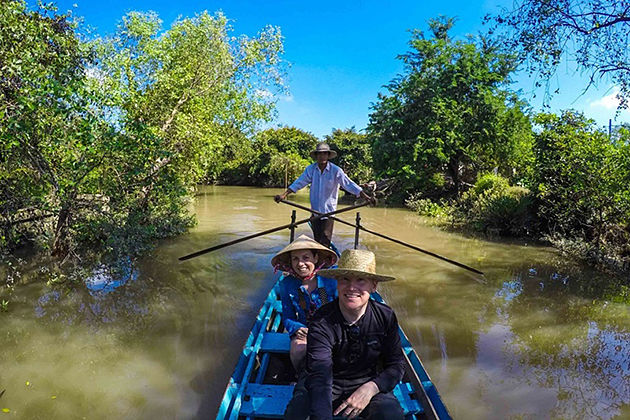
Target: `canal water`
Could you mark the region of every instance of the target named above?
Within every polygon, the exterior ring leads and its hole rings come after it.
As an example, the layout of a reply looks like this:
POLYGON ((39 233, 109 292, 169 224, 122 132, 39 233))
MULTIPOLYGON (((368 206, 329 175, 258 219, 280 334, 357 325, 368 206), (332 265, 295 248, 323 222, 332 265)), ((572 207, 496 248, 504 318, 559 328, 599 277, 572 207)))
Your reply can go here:
MULTIPOLYGON (((0 417, 25 419, 178 418, 212 418, 259 307, 276 279, 268 260, 288 242, 288 230, 274 233, 181 263, 176 259, 185 254, 289 222, 291 207, 273 202, 274 190, 239 187, 203 187, 195 203, 198 225, 185 235, 162 242, 153 255, 114 272, 103 266, 85 274, 75 287, 67 287, 34 261, 1 270, 16 284, 7 306, 0 308, 0 394, 0 417)), ((404 209, 361 208, 363 226, 480 269, 487 274, 483 280, 456 267, 363 232, 360 245, 377 253, 377 271, 398 278, 380 288, 423 362, 455 419, 593 419, 630 418, 630 292, 621 279, 585 267, 549 248, 534 244, 476 239, 442 231, 424 219, 404 209)), ((340 250, 353 246, 354 232, 348 227, 336 224, 334 240, 340 250)), ((294 200, 306 205, 307 194, 298 194, 294 200)), ((305 224, 297 233, 310 233, 305 224)), ((354 213, 343 216, 352 222, 354 213)), ((298 218, 308 217, 299 210, 298 218)))

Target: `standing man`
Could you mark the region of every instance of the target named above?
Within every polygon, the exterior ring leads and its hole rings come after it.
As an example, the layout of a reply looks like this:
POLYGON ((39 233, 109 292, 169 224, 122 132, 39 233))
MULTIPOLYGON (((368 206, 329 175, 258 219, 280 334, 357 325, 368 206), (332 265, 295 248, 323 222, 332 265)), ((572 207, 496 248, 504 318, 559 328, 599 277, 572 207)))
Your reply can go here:
POLYGON ((350 249, 343 252, 336 269, 319 270, 322 275, 337 280, 338 298, 317 310, 308 327, 306 371, 302 372, 295 387, 293 397, 285 411, 285 420, 305 420, 309 415, 311 420, 329 420, 338 415, 350 418, 360 417, 371 420, 404 420, 403 411, 392 391, 403 376, 404 362, 398 323, 394 311, 386 305, 370 299, 370 294, 375 291, 378 282, 391 280, 395 278, 375 273, 375 256, 371 251, 350 249))
MULTIPOLYGON (((308 166, 296 181, 292 183, 285 192, 274 197, 276 202, 283 200, 291 193, 295 193, 306 186, 311 184, 310 195, 311 209, 323 213, 328 213, 336 210, 339 186, 357 197, 361 197, 374 204, 374 199, 370 197, 336 165, 329 161, 337 156, 336 152, 330 149, 329 144, 321 142, 317 145, 315 150, 309 154, 316 162, 308 166)), ((311 226, 315 240, 328 248, 331 242, 334 220, 327 217, 311 221, 311 226)))

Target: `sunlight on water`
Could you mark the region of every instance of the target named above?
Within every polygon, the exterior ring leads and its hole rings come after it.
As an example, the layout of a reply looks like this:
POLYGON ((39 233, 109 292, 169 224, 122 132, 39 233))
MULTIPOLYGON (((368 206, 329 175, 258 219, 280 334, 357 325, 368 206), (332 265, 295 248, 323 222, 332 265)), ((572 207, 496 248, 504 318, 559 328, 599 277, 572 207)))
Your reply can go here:
MULTIPOLYGON (((231 187, 202 187, 195 207, 199 223, 189 234, 162 242, 153 255, 116 274, 106 267, 97 268, 75 289, 40 282, 36 268, 26 273, 12 295, 8 311, 0 313, 0 393, 0 408, 10 408, 7 418, 86 419, 115 418, 211 418, 214 414, 255 315, 275 279, 268 260, 288 242, 288 231, 278 232, 179 263, 179 256, 290 222, 291 208, 271 200, 278 190, 231 187)), ((620 280, 578 265, 549 248, 526 243, 486 241, 443 231, 404 209, 361 208, 362 224, 367 228, 416 245, 486 272, 485 278, 363 232, 360 245, 377 253, 377 271, 398 278, 380 288, 421 358, 454 418, 470 419, 541 418, 630 418, 630 310, 627 287, 620 280)), ((353 247, 354 233, 350 227, 335 225, 335 244, 341 249, 353 247)), ((307 193, 293 197, 302 204, 308 204, 307 193)), ((305 224, 296 233, 310 233, 305 224)), ((342 217, 353 222, 354 212, 342 217)), ((298 210, 298 220, 308 216, 298 210)))

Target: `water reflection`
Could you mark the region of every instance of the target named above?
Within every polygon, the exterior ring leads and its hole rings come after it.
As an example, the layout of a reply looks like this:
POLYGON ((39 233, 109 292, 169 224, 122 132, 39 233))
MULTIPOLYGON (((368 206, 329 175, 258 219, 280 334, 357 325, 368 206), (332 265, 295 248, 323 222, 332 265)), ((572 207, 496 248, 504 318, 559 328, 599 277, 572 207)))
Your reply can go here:
POLYGON ((124 285, 129 281, 134 281, 138 278, 138 273, 129 258, 127 261, 117 264, 118 270, 112 270, 111 267, 105 265, 101 265, 94 269, 92 275, 85 279, 85 285, 92 295, 101 295, 109 293, 124 285))
MULTIPOLYGON (((72 287, 41 281, 46 272, 36 268, 6 271, 17 283, 8 312, 0 313, 0 390, 7 389, 0 403, 19 418, 207 418, 213 416, 256 312, 274 281, 269 258, 286 244, 289 232, 277 232, 178 264, 178 256, 289 222, 291 210, 271 200, 276 191, 238 187, 201 188, 196 205, 199 223, 190 234, 163 242, 153 256, 113 271, 103 266, 88 272, 72 287)), ((398 277, 395 282, 383 284, 381 292, 393 308, 455 418, 597 418, 630 417, 630 311, 627 282, 586 268, 548 248, 512 242, 490 242, 443 232, 403 209, 361 209, 362 225, 483 270, 487 279, 483 285, 465 271, 363 233, 360 244, 376 252, 379 272, 398 277)), ((334 240, 341 250, 353 246, 354 231, 337 223, 334 240)), ((296 199, 307 204, 308 194, 299 194, 296 199)), ((296 233, 310 233, 304 225, 296 233)))

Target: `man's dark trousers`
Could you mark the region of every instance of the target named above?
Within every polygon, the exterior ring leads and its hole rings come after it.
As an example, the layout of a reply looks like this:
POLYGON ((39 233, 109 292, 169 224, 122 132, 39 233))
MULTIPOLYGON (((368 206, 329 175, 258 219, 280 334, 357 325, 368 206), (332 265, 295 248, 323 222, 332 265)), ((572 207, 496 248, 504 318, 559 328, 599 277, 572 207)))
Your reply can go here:
MULTIPOLYGON (((392 392, 387 393, 379 393, 374 396, 368 405, 359 416, 360 419, 377 420, 404 420, 404 415, 403 410, 392 392)), ((302 371, 294 390, 293 396, 284 413, 284 419, 289 420, 304 420, 308 418, 309 414, 310 399, 305 384, 306 374, 302 371)), ((333 410, 338 407, 341 403, 351 395, 354 390, 345 392, 337 388, 333 384, 333 410)))
POLYGON ((329 218, 324 219, 314 219, 310 222, 314 237, 316 241, 326 247, 330 247, 330 244, 332 239, 334 220, 329 218))

